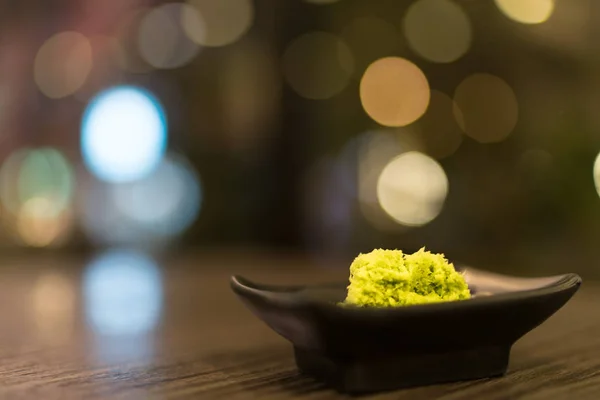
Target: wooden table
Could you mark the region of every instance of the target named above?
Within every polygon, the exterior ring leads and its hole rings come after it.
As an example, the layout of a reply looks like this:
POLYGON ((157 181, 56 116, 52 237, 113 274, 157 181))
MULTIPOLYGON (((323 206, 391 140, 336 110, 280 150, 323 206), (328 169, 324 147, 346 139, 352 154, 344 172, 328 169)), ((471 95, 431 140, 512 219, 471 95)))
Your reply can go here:
MULTIPOLYGON (((107 259, 90 267, 84 260, 59 258, 52 256, 5 261, 0 269, 0 399, 24 398, 41 399, 94 399, 98 398, 137 399, 282 399, 291 398, 324 399, 346 398, 297 373, 289 345, 250 314, 230 292, 228 278, 231 273, 241 273, 258 280, 277 282, 301 281, 318 282, 346 278, 346 269, 316 267, 296 258, 231 255, 191 256, 163 262, 159 271, 138 256, 107 259)), ((519 341, 512 351, 509 373, 502 378, 416 388, 365 397, 380 399, 560 399, 570 397, 577 399, 600 399, 600 286, 587 282, 571 302, 543 325, 519 341)))

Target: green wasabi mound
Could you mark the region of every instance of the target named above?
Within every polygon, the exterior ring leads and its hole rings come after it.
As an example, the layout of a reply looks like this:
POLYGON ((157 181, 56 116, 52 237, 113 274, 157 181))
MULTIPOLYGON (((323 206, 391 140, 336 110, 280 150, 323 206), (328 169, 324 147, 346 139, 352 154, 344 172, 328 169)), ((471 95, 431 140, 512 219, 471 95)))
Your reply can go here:
POLYGON ((429 252, 423 248, 412 254, 405 254, 399 250, 389 250, 377 249, 365 254, 359 254, 350 266, 350 282, 346 299, 343 304, 364 307, 391 307, 469 299, 471 295, 465 279, 443 255, 429 252))

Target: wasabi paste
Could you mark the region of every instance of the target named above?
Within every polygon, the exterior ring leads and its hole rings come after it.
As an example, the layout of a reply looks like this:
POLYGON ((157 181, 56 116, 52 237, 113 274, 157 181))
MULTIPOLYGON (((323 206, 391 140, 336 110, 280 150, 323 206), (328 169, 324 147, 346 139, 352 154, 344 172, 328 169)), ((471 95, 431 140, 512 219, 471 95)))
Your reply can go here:
POLYGON ((390 307, 470 299, 470 291, 464 278, 442 254, 431 253, 423 248, 412 254, 405 254, 399 250, 389 250, 377 249, 365 254, 359 254, 350 266, 350 282, 347 295, 344 304, 365 307, 390 307))

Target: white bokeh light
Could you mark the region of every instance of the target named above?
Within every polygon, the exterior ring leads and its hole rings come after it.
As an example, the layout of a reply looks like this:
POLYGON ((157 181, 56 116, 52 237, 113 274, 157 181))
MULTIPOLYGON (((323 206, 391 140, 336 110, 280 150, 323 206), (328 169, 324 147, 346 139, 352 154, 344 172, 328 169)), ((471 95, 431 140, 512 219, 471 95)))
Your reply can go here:
POLYGON ((441 211, 448 192, 448 180, 442 167, 433 159, 426 155, 419 152, 412 151, 400 155, 389 162, 380 174, 377 184, 377 197, 382 208, 390 217, 402 225, 411 226, 421 226, 428 223, 438 216, 441 211))
POLYGON ((593 170, 593 175, 595 186, 599 196, 600 196, 600 155, 599 153, 595 160, 593 170))
POLYGON ((124 182, 140 179, 154 170, 164 155, 167 137, 167 123, 164 110, 158 100, 149 92, 141 88, 130 86, 119 86, 100 92, 89 104, 83 117, 81 129, 81 142, 83 157, 87 168, 99 179, 110 182, 124 182))

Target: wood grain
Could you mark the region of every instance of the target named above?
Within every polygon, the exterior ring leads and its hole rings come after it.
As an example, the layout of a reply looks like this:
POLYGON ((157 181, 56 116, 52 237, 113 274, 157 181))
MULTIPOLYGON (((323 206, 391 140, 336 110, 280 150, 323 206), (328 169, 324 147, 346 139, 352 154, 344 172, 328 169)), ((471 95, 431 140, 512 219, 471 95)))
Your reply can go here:
MULTIPOLYGON (((241 273, 259 280, 274 282, 322 282, 345 278, 345 269, 317 268, 304 260, 270 257, 221 255, 213 257, 196 256, 163 262, 161 269, 161 307, 158 322, 142 332, 105 334, 98 331, 90 318, 89 293, 85 287, 86 261, 73 259, 25 259, 6 263, 0 270, 0 399, 113 399, 336 399, 345 397, 300 374, 295 367, 290 346, 251 315, 229 290, 228 278, 231 273, 241 273)), ((596 399, 600 398, 600 285, 586 282, 570 303, 544 324, 517 343, 512 352, 509 373, 502 378, 416 388, 363 397, 370 399, 491 399, 596 399)), ((140 309, 125 303, 124 313, 140 309)), ((115 283, 115 292, 131 290, 115 283)))

